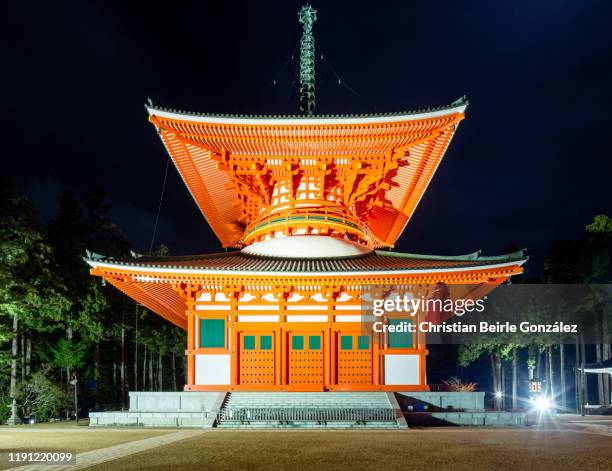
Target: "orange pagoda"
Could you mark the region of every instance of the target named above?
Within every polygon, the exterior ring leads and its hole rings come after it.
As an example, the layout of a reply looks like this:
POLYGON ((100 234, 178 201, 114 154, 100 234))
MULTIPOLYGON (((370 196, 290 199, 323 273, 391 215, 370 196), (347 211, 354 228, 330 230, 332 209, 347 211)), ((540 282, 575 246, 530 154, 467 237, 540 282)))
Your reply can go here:
POLYGON ((314 40, 311 33, 317 12, 306 6, 299 14, 304 30, 301 43, 300 88, 302 116, 228 116, 182 112, 148 104, 149 121, 153 124, 190 193, 226 252, 199 256, 111 258, 90 254, 87 260, 93 274, 101 277, 129 296, 187 332, 186 354, 188 369, 186 391, 271 390, 298 391, 426 391, 426 343, 423 333, 392 335, 363 328, 363 286, 400 286, 404 292, 444 283, 453 295, 479 297, 523 270, 524 252, 488 258, 476 253, 464 256, 441 256, 406 254, 391 251, 410 219, 442 159, 460 122, 464 119, 467 102, 463 99, 438 109, 375 115, 326 116, 314 115, 314 40))

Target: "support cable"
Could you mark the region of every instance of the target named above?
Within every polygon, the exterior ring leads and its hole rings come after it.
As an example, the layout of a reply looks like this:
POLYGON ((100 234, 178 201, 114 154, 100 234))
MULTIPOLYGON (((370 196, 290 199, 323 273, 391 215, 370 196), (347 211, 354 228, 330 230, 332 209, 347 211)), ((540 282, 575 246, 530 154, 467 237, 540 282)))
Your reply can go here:
POLYGON ((166 162, 163 180, 159 201, 154 223, 150 245, 148 254, 151 256, 155 240, 158 224, 160 213, 161 211, 166 184, 168 172, 170 160, 170 155, 168 154, 166 162))
POLYGON ((278 80, 285 70, 291 61, 295 60, 295 55, 299 46, 299 43, 296 43, 296 44, 287 60, 284 63, 278 72, 274 77, 272 81, 272 86, 276 86, 278 82, 278 80))
POLYGON ((336 78, 338 84, 346 88, 346 89, 357 97, 361 96, 337 73, 335 69, 323 53, 320 47, 317 45, 317 51, 318 49, 320 59, 327 65, 329 69, 336 78))
POLYGON ((297 82, 298 75, 299 63, 296 63, 296 65, 294 69, 293 80, 291 81, 289 89, 287 95, 287 100, 290 101, 291 95, 293 91, 294 87, 294 86, 297 82))

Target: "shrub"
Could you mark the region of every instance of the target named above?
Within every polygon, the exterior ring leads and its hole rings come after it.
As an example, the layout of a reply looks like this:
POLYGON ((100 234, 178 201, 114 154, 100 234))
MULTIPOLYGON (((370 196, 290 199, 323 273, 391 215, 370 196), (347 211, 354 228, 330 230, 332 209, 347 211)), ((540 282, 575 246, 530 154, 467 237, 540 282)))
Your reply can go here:
POLYGON ((453 376, 447 380, 443 381, 443 383, 449 391, 454 392, 474 392, 477 387, 477 382, 472 382, 464 383, 459 377, 453 376))
POLYGON ((70 400, 69 396, 57 385, 46 378, 44 372, 37 372, 27 381, 20 385, 18 393, 18 404, 20 411, 22 417, 35 416, 37 421, 46 421, 51 417, 58 415, 66 406, 70 400))

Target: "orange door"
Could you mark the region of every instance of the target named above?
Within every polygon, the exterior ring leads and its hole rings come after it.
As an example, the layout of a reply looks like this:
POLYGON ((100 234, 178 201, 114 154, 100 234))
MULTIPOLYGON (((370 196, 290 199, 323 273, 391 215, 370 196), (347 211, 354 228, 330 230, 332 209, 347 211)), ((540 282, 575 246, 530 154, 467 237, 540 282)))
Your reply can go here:
POLYGON ((241 385, 248 386, 252 386, 255 388, 269 386, 274 384, 275 361, 274 354, 274 335, 271 333, 252 333, 244 332, 239 335, 240 348, 239 361, 239 381, 241 385))
POLYGON ((288 336, 288 354, 289 361, 288 368, 289 386, 296 389, 309 390, 322 390, 324 385, 323 348, 323 337, 321 333, 305 332, 307 333, 290 333, 288 336))
POLYGON ((372 343, 370 335, 366 335, 338 332, 336 337, 337 381, 338 385, 372 385, 372 343))

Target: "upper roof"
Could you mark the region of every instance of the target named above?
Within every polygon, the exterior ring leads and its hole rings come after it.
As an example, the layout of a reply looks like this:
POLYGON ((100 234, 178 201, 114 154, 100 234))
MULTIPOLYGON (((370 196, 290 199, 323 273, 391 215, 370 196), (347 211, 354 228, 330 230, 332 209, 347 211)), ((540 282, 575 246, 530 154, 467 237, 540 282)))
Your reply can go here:
POLYGON ((270 199, 270 185, 293 178, 298 171, 322 181, 322 185, 333 185, 340 190, 342 200, 372 237, 374 247, 393 246, 413 213, 435 172, 466 109, 467 100, 461 99, 448 106, 432 110, 374 115, 345 115, 308 117, 294 116, 245 116, 209 115, 171 110, 151 105, 146 106, 150 117, 184 181, 203 214, 224 247, 242 247, 246 228, 257 221, 262 203, 270 199))
POLYGON ((468 103, 464 96, 449 105, 432 108, 384 113, 350 114, 327 114, 311 116, 299 115, 259 115, 204 113, 180 110, 154 105, 151 100, 145 107, 149 114, 170 119, 177 119, 194 122, 201 122, 223 124, 288 125, 356 124, 373 124, 394 121, 428 119, 446 115, 450 112, 464 113, 468 103))

